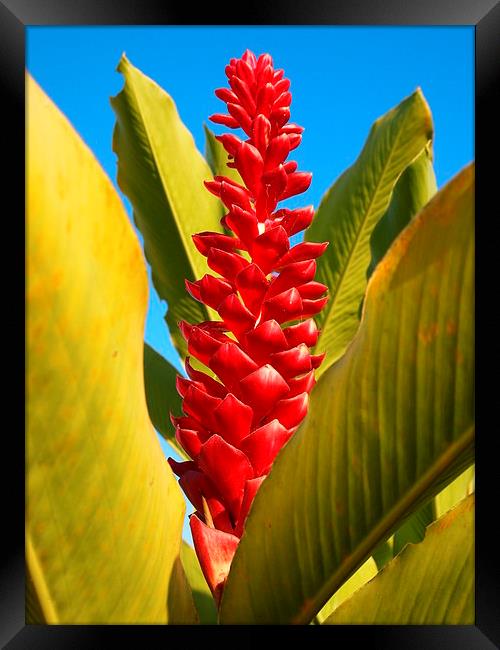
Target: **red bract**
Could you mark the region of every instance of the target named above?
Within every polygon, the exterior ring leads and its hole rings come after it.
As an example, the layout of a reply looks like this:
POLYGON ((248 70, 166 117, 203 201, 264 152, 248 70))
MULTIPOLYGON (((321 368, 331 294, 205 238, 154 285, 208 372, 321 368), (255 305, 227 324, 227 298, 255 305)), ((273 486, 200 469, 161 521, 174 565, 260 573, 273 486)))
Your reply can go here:
POLYGON ((310 225, 314 213, 313 206, 296 209, 276 209, 279 201, 307 190, 312 174, 298 171, 295 161, 285 162, 290 152, 300 144, 302 128, 289 122, 291 94, 282 70, 274 70, 271 57, 266 53, 257 58, 248 49, 240 59, 232 59, 226 69, 230 88, 217 89, 215 95, 227 103, 228 114, 212 115, 212 121, 246 132, 246 141, 230 133, 217 137, 229 154, 229 166, 237 168, 245 186, 221 175, 205 183, 208 190, 220 198, 228 210, 221 223, 235 236, 203 231, 193 237, 196 246, 216 275, 208 274, 195 282, 185 281, 190 296, 216 310, 222 320, 197 324, 179 323, 190 354, 211 370, 219 381, 192 367, 188 356, 185 366, 189 379, 178 377, 177 388, 183 400, 184 417, 172 418, 177 440, 193 460, 181 463, 168 459, 182 487, 197 511, 189 519, 195 547, 204 575, 218 603, 253 498, 272 465, 276 456, 306 415, 309 394, 314 384, 314 369, 319 366, 324 355, 311 355, 309 349, 317 342, 318 332, 313 318, 326 304, 326 286, 315 281, 316 260, 324 251, 328 243, 301 243, 290 248, 290 237, 310 225))

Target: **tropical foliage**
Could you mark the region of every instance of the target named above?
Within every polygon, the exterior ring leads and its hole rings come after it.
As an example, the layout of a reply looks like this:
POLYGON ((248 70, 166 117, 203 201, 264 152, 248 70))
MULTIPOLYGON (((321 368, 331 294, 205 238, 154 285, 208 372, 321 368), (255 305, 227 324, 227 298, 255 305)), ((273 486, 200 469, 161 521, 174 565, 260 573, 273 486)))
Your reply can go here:
MULTIPOLYGON (((168 417, 181 411, 176 368, 143 341, 148 293, 146 263, 151 266, 153 288, 168 305, 165 322, 183 363, 189 350, 177 322, 213 324, 219 317, 214 307, 193 299, 184 287, 209 273, 211 261, 199 254, 192 234, 209 231, 230 238, 224 202, 206 190, 203 182, 227 176, 233 183, 247 182, 228 161, 223 145, 206 126, 206 156, 200 155, 169 94, 123 57, 118 68, 124 79, 123 89, 111 102, 117 119, 112 144, 118 163, 117 183, 132 205, 134 221, 144 243, 144 253, 118 193, 76 131, 30 76, 27 81, 27 486, 26 511, 27 621, 43 623, 101 623, 468 624, 474 622, 473 515, 474 501, 474 166, 469 165, 438 191, 432 165, 433 122, 430 109, 419 88, 375 122, 356 161, 327 190, 304 237, 306 242, 330 242, 318 260, 316 280, 328 288, 329 302, 314 318, 320 331, 312 354, 326 354, 311 392, 308 415, 279 452, 252 503, 224 585, 214 599, 195 551, 181 539, 185 508, 181 490, 158 442, 157 431, 185 458, 189 457, 168 417)), ((194 371, 215 378, 217 366, 191 359, 194 371)))

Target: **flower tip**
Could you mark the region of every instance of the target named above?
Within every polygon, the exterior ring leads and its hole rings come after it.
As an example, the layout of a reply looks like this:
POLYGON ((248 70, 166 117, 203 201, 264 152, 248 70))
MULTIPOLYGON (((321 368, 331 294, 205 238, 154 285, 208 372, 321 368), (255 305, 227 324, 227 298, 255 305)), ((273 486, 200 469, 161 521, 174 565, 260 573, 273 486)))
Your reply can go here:
POLYGON ((221 187, 221 183, 216 180, 212 181, 208 180, 203 181, 203 182, 206 189, 213 194, 218 197, 220 197, 221 187))
POLYGON ((249 49, 247 48, 243 54, 241 58, 248 62, 253 61, 251 62, 256 62, 256 58, 254 53, 249 49))
POLYGON ((172 458, 170 457, 166 459, 171 469, 177 476, 179 475, 180 467, 181 463, 177 462, 172 458))
POLYGON ((183 320, 180 320, 178 324, 179 330, 180 330, 183 337, 187 342, 189 338, 193 327, 193 326, 183 320))
POLYGON ((178 393, 181 398, 184 398, 191 383, 190 381, 179 375, 178 376, 177 374, 175 384, 176 382, 176 389, 178 393))
POLYGON ((326 352, 316 355, 311 355, 310 360, 311 360, 311 364, 313 369, 317 369, 321 364, 326 356, 326 352))
POLYGON ((226 126, 230 128, 236 128, 240 125, 233 116, 225 114, 212 114, 208 119, 216 124, 220 124, 226 126))
POLYGON ((191 292, 192 289, 196 286, 195 283, 191 281, 186 278, 184 281, 186 289, 191 292))

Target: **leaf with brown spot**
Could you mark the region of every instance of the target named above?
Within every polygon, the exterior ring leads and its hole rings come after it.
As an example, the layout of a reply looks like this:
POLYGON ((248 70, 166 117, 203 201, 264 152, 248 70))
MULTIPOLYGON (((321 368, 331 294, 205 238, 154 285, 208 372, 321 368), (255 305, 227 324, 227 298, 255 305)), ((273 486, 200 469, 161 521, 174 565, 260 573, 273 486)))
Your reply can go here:
POLYGON ((27 81, 27 410, 26 462, 27 466, 26 558, 28 578, 28 612, 30 621, 56 624, 167 623, 170 619, 197 622, 189 589, 175 564, 179 555, 185 505, 180 489, 166 461, 148 415, 144 390, 143 339, 148 297, 147 277, 141 248, 115 189, 73 127, 29 75, 27 81))
POLYGON ((375 577, 336 609, 324 624, 438 625, 473 625, 475 620, 474 601, 474 496, 469 496, 452 510, 428 527, 424 541, 417 545, 410 545, 375 577))
POLYGON ((360 328, 345 354, 321 378, 311 394, 310 410, 303 424, 280 453, 255 498, 225 586, 220 615, 222 623, 308 623, 354 571, 372 554, 379 544, 397 530, 404 519, 440 491, 474 461, 474 167, 465 168, 436 195, 397 238, 370 278, 360 328), (419 328, 430 323, 438 324, 436 335, 424 345, 418 336, 419 328), (362 468, 361 477, 352 472, 352 457, 359 457, 362 468), (445 334, 445 325, 450 319, 458 324, 454 335, 445 334), (264 523, 272 517, 273 527, 262 534, 264 523), (436 296, 426 289, 433 285, 440 287, 436 296), (456 365, 456 355, 461 354, 462 363, 456 365))

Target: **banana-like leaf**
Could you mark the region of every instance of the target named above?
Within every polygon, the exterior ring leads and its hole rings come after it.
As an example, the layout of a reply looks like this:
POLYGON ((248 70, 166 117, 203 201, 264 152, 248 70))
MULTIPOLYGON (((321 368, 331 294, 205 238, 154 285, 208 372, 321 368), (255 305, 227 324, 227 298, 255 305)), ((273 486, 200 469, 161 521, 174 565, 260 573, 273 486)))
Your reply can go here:
POLYGON ((432 161, 431 145, 429 145, 421 153, 404 171, 395 186, 389 207, 374 229, 370 240, 371 254, 371 261, 368 270, 368 277, 370 277, 377 264, 383 257, 394 240, 415 215, 421 210, 437 191, 437 186, 432 161))
POLYGON ((172 571, 171 584, 168 595, 167 605, 169 613, 169 623, 177 625, 187 625, 201 622, 197 609, 194 595, 182 561, 182 544, 180 555, 176 557, 172 571))
POLYGON ((191 588, 201 624, 217 624, 217 612, 214 600, 202 572, 195 550, 183 540, 181 548, 181 560, 191 588))
POLYGON ((185 504, 148 416, 143 378, 143 337, 148 298, 147 276, 141 248, 119 197, 92 154, 63 115, 31 78, 28 77, 27 216, 27 505, 26 550, 29 616, 51 623, 78 624, 196 622, 196 614, 178 571, 173 570, 179 554, 185 504), (180 608, 179 595, 185 606, 180 608))
POLYGON ((393 539, 387 540, 378 545, 373 551, 372 556, 379 571, 393 558, 393 539))
POLYGON ((355 163, 342 174, 322 199, 315 218, 305 235, 306 240, 319 241, 330 241, 330 245, 318 262, 317 280, 329 286, 329 302, 316 319, 322 331, 315 349, 328 354, 318 372, 318 377, 344 353, 359 325, 359 309, 367 283, 367 270, 371 260, 370 239, 375 227, 388 208, 395 185, 403 172, 428 145, 433 133, 431 112, 419 88, 396 107, 375 122, 362 151, 355 163))
POLYGON ((25 619, 27 624, 42 624, 46 622, 41 603, 31 577, 29 568, 27 566, 25 588, 25 619))
POLYGON ((317 615, 316 618, 319 624, 324 623, 332 612, 340 606, 344 601, 348 599, 359 589, 376 575, 378 571, 377 564, 373 558, 369 558, 340 588, 330 599, 317 615))
POLYGON ((409 624, 427 625, 432 624, 469 625, 474 624, 474 495, 468 497, 447 514, 428 527, 424 542, 417 545, 410 545, 372 580, 339 606, 324 623, 326 624, 386 624, 390 625, 409 624))
POLYGON ((223 623, 309 623, 337 589, 399 525, 403 518, 426 502, 469 465, 474 452, 474 318, 474 225, 473 166, 469 166, 448 183, 401 233, 370 279, 360 328, 344 356, 321 378, 312 393, 309 412, 302 426, 282 450, 256 496, 231 567, 221 605, 220 618, 223 623))
POLYGON ((474 464, 459 476, 434 498, 434 505, 436 512, 436 516, 440 517, 453 507, 459 502, 474 491, 473 484, 475 472, 474 464))
POLYGON ((144 376, 147 405, 150 418, 155 428, 182 457, 187 458, 186 453, 176 439, 174 429, 170 421, 170 413, 177 415, 181 413, 181 400, 176 389, 176 378, 179 373, 167 360, 145 342, 144 347, 144 376))
POLYGON ((394 557, 400 553, 407 544, 416 544, 423 541, 427 527, 435 518, 435 511, 433 505, 433 500, 431 500, 407 518, 403 524, 396 532, 394 536, 393 547, 393 555, 394 557))
POLYGON ((206 159, 214 176, 219 175, 227 176, 236 182, 243 185, 244 184, 239 173, 235 168, 227 167, 228 155, 222 144, 216 139, 214 133, 204 124, 205 140, 206 148, 205 153, 206 159))
POLYGON ((416 544, 424 540, 426 529, 435 519, 441 516, 469 494, 470 494, 469 485, 474 473, 473 467, 468 469, 460 475, 430 501, 406 519, 402 526, 394 533, 393 547, 390 558, 394 557, 399 554, 408 543, 416 544))
POLYGON ((221 202, 206 190, 202 181, 213 178, 209 166, 196 147, 192 136, 181 120, 171 97, 152 80, 146 76, 122 56, 118 68, 125 80, 124 89, 110 101, 117 119, 113 137, 113 149, 118 157, 118 184, 132 204, 135 222, 143 236, 146 257, 151 266, 153 284, 160 297, 168 302, 166 320, 174 343, 183 359, 186 353, 186 344, 178 328, 179 320, 195 323, 207 320, 213 315, 204 305, 192 299, 185 289, 185 278, 192 281, 200 278, 209 271, 206 260, 196 249, 191 235, 204 230, 223 231, 219 221, 223 214, 221 202))

